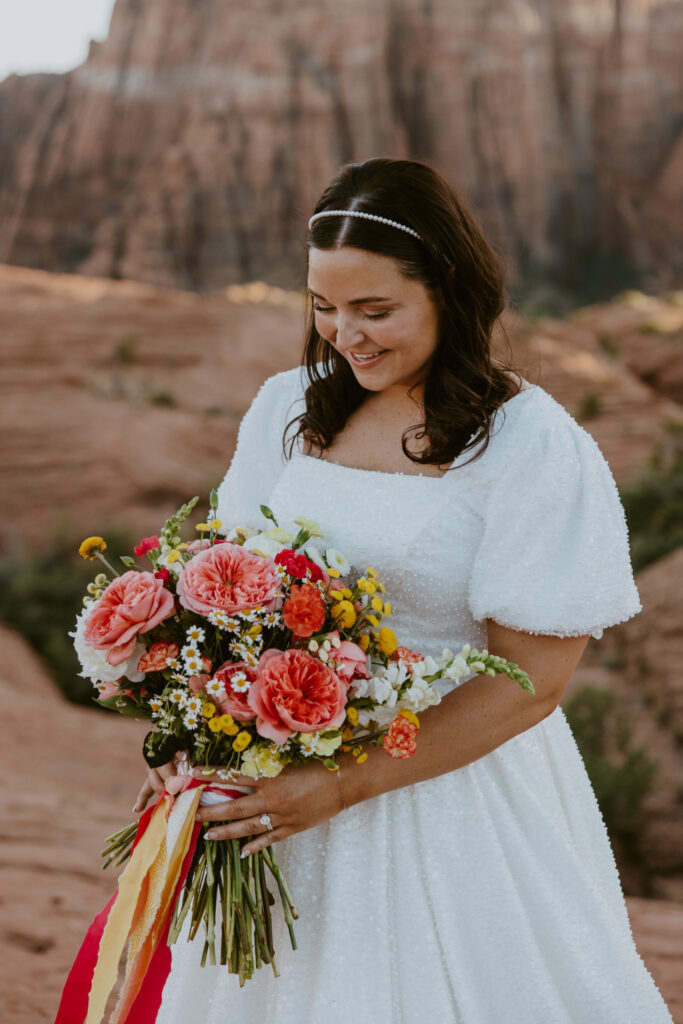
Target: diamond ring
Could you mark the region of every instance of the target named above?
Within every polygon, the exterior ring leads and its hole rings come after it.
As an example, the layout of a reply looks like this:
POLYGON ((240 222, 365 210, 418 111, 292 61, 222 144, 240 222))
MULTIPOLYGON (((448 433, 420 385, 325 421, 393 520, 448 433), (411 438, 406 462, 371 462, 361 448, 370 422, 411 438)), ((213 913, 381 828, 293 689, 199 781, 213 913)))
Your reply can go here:
POLYGON ((273 827, 270 816, 266 813, 261 815, 259 820, 261 824, 265 826, 268 831, 272 831, 273 827))

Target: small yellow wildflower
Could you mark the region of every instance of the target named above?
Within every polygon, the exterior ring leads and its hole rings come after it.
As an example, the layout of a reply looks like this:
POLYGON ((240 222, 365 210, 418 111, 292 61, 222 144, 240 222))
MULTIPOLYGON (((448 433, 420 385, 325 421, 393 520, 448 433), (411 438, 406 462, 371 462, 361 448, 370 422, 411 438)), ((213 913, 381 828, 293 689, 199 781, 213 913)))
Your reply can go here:
POLYGON ((222 732, 221 717, 213 717, 208 721, 209 728, 212 732, 217 733, 222 732))
POLYGON ((195 525, 196 530, 201 533, 210 531, 211 527, 206 523, 200 523, 195 525))
POLYGON ((331 613, 336 625, 341 629, 346 630, 351 628, 357 620, 356 612, 352 603, 346 599, 332 606, 331 613))
POLYGON ((378 573, 375 569, 371 567, 367 567, 366 570, 367 574, 375 579, 379 578, 378 577, 378 573))
POLYGON ((357 746, 353 747, 351 752, 353 757, 356 758, 361 754, 362 749, 360 746, 357 746))
POLYGON ((382 593, 386 593, 386 586, 381 581, 377 581, 377 587, 380 591, 382 593))
POLYGON ((387 655, 391 654, 396 650, 397 644, 397 639, 393 631, 389 628, 384 626, 380 628, 379 634, 378 645, 381 652, 387 655))
POLYGON ((371 579, 365 581, 365 592, 371 595, 376 593, 377 587, 376 583, 371 579))
POLYGON ((357 726, 359 722, 359 717, 357 708, 352 706, 347 708, 347 719, 353 726, 357 726))
POLYGON ((383 612, 383 603, 381 598, 378 595, 372 596, 371 605, 374 611, 383 612))
POLYGON ((368 758, 368 754, 367 753, 363 753, 357 758, 356 762, 357 764, 361 764, 365 762, 368 758))
POLYGON ((181 553, 177 550, 172 550, 167 557, 167 562, 172 563, 176 562, 181 559, 181 553))
POLYGON ((239 731, 239 727, 235 722, 231 715, 225 714, 220 716, 217 720, 220 724, 222 730, 225 734, 235 736, 239 731))
POLYGON ((342 597, 347 599, 351 599, 352 597, 352 593, 350 589, 345 587, 341 590, 342 597))
POLYGON ((102 537, 94 536, 85 539, 79 547, 79 554, 85 559, 94 560, 98 552, 102 552, 107 548, 107 544, 102 537))
POLYGON ((365 592, 367 583, 367 581, 364 577, 360 577, 357 581, 356 585, 361 592, 365 592))
POLYGON ((341 752, 349 752, 352 748, 348 745, 342 744, 340 748, 341 752))
MULTIPOLYGON (((346 596, 343 591, 334 589, 329 589, 329 595, 336 600, 341 601, 346 596)), ((350 590, 348 596, 351 597, 350 590)))
POLYGON ((376 627, 379 626, 379 621, 376 616, 372 614, 368 614, 366 617, 368 622, 372 625, 376 627))
POLYGON ((248 631, 248 635, 255 636, 259 635, 262 631, 262 626, 259 624, 255 624, 250 627, 248 631))
POLYGON ((360 634, 357 638, 357 642, 360 647, 364 652, 368 649, 370 638, 368 634, 360 634))
POLYGON ((246 730, 242 730, 238 734, 232 744, 232 749, 239 753, 246 749, 246 748, 250 743, 252 738, 250 733, 246 730))
POLYGON ((329 567, 325 570, 330 578, 338 578, 342 575, 336 568, 329 567))
POLYGON ((354 735, 352 729, 347 727, 342 730, 342 737, 343 741, 348 742, 354 739, 354 735))
POLYGON ((392 608, 391 604, 387 600, 384 604, 383 612, 384 611, 384 616, 388 616, 392 613, 392 608))
POLYGON ((419 719, 415 713, 407 709, 404 709, 399 712, 399 717, 402 717, 413 724, 419 729, 420 725, 419 719))
POLYGON ((222 521, 219 519, 212 519, 209 524, 209 525, 212 530, 218 530, 222 525, 222 521))
POLYGON ((216 711, 216 706, 211 702, 205 702, 202 707, 202 712, 203 716, 207 719, 211 719, 215 715, 216 711))

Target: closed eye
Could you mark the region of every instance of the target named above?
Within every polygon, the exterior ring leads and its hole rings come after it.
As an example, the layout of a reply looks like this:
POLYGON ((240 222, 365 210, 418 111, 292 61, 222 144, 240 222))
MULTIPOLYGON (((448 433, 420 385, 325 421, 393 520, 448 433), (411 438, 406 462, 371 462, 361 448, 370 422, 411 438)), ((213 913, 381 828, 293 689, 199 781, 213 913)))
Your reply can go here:
MULTIPOLYGON (((376 314, 361 314, 365 319, 374 320, 378 320, 383 319, 388 316, 391 311, 387 310, 376 314)), ((313 301, 312 307, 314 311, 324 313, 329 313, 333 311, 335 307, 324 307, 313 301)))

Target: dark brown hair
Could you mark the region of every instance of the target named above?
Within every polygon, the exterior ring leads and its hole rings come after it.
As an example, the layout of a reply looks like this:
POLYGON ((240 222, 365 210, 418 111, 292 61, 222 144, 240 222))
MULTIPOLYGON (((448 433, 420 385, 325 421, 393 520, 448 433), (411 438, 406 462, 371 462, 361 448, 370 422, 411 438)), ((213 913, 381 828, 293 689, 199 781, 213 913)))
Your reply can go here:
MULTIPOLYGON (((307 246, 325 250, 348 246, 394 258, 403 276, 421 281, 439 306, 439 341, 424 381, 424 422, 408 427, 402 437, 402 450, 413 463, 443 465, 483 441, 479 457, 489 444, 492 412, 522 389, 508 376, 512 366, 496 366, 491 359, 491 330, 506 305, 502 271, 497 255, 486 240, 473 215, 446 182, 431 166, 420 161, 375 158, 343 166, 322 194, 313 211, 348 209, 367 212, 400 222, 417 232, 421 240, 400 229, 364 218, 336 216, 318 219, 311 227, 307 246), (407 441, 411 432, 417 440, 428 437, 428 445, 419 453, 409 451, 407 441)), ((310 295, 303 358, 308 380, 305 396, 305 411, 288 423, 285 431, 299 423, 289 445, 289 456, 299 435, 320 452, 331 445, 352 412, 361 405, 368 393, 356 378, 347 360, 316 331, 310 295)))

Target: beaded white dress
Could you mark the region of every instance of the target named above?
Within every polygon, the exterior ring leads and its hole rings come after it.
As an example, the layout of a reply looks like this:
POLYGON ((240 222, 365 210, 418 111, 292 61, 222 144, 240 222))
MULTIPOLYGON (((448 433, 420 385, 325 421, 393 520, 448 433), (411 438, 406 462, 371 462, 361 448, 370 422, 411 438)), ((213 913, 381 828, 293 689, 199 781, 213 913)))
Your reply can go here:
MULTIPOLYGON (((277 853, 299 907, 298 951, 291 951, 285 926, 276 925, 280 979, 264 967, 242 988, 224 967, 199 967, 202 942, 177 942, 157 1024, 532 1024, 672 1024, 670 1013, 635 947, 610 842, 577 746, 560 707, 551 715, 482 758, 451 773, 375 797, 277 845, 277 853)), ((257 506, 267 503, 283 527, 301 514, 319 521, 330 544, 342 551, 356 569, 377 568, 394 607, 391 624, 402 643, 426 653, 487 644, 485 618, 531 633, 601 636, 603 629, 642 610, 631 567, 625 517, 611 471, 594 439, 543 389, 532 384, 497 410, 491 443, 481 458, 442 477, 359 470, 296 452, 288 462, 281 452, 284 424, 303 409, 304 370, 297 368, 269 377, 241 422, 235 456, 218 492, 223 531, 240 522, 262 527, 257 506)))

